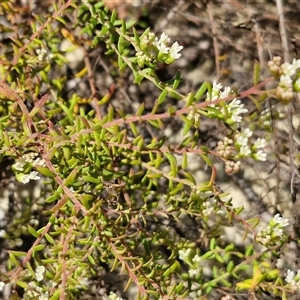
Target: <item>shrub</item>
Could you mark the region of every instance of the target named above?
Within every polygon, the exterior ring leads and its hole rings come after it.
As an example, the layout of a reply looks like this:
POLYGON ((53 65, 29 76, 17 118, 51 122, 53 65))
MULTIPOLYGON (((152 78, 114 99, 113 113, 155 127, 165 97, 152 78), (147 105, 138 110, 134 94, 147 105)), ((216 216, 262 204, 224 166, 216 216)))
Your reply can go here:
POLYGON ((15 297, 25 299, 82 299, 97 287, 107 299, 119 299, 130 296, 139 299, 217 299, 235 299, 237 294, 249 294, 249 299, 262 298, 267 294, 284 299, 299 289, 299 273, 277 267, 276 262, 287 250, 292 238, 285 229, 289 221, 277 214, 260 230, 256 229, 260 222, 260 217, 245 218, 243 206, 235 207, 230 194, 218 187, 218 174, 223 169, 229 175, 239 172, 243 162, 250 159, 261 165, 270 155, 267 145, 271 138, 270 109, 263 111, 262 107, 268 96, 289 105, 299 87, 300 60, 284 63, 276 56, 269 64, 270 70, 279 83, 276 90, 262 90, 273 78, 254 82, 253 87, 240 93, 217 82, 205 82, 194 91, 182 93, 179 87, 183 79, 179 70, 170 81, 161 81, 157 73, 158 64, 171 64, 181 57, 184 47, 163 33, 158 36, 149 29, 140 30, 136 21, 119 20, 115 11, 111 12, 100 2, 76 3, 70 0, 54 6, 51 14, 33 15, 26 23, 11 1, 5 1, 0 4, 1 11, 9 15, 7 29, 11 42, 1 55, 0 84, 1 113, 0 126, 0 160, 4 173, 1 178, 1 184, 10 194, 11 205, 9 219, 2 233, 3 245, 6 250, 7 268, 1 275, 1 289, 7 284, 15 297), (146 83, 153 87, 152 108, 147 107, 142 99, 139 107, 114 107, 110 102, 115 90, 113 83, 104 95, 97 90, 89 53, 100 50, 105 60, 113 65, 114 74, 109 75, 120 80, 125 76, 131 77, 136 89, 146 83), (211 119, 223 125, 223 136, 212 149, 203 144, 200 129, 203 121, 211 119), (252 120, 252 129, 243 122, 248 110, 244 102, 245 97, 251 99, 259 118, 252 120), (243 244, 224 238, 225 229, 230 226, 238 231, 243 230, 243 244), (209 176, 200 181, 190 169, 196 158, 202 160, 201 167, 209 176), (75 65, 74 79, 70 80, 70 52, 83 57, 84 65, 75 65), (162 129, 177 123, 181 129, 175 143, 162 129), (77 86, 82 81, 88 82, 91 93, 83 94, 77 86), (252 134, 257 128, 264 128, 265 138, 252 134), (122 273, 119 282, 108 279, 122 273))

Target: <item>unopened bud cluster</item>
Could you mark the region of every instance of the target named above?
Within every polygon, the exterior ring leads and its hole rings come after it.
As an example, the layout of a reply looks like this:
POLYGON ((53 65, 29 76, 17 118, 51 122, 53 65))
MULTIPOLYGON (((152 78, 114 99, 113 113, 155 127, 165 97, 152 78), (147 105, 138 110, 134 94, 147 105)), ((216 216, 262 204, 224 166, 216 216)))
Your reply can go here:
POLYGON ((154 33, 150 32, 146 32, 141 36, 140 41, 140 50, 136 52, 137 61, 140 67, 144 67, 145 64, 149 63, 153 63, 162 62, 168 64, 172 63, 176 59, 180 58, 181 54, 179 52, 184 48, 176 42, 171 45, 171 41, 169 37, 163 32, 158 40, 154 33))
POLYGON ((233 145, 233 140, 228 138, 229 137, 224 137, 223 141, 219 141, 216 149, 220 157, 227 159, 231 157, 233 152, 236 150, 234 146, 233 145))
POLYGON ((276 56, 270 61, 268 63, 269 68, 272 74, 275 78, 279 78, 280 81, 275 93, 277 98, 286 104, 293 100, 294 95, 292 94, 295 92, 300 92, 300 59, 294 59, 292 63, 286 63, 288 62, 281 63, 281 57, 276 56))
POLYGON ((195 128, 198 128, 200 124, 201 118, 201 114, 199 112, 192 110, 191 110, 188 115, 187 118, 188 119, 192 121, 195 128))
POLYGON ((289 225, 289 223, 288 219, 283 218, 278 214, 277 213, 269 223, 266 228, 262 229, 257 235, 255 240, 265 246, 271 246, 276 245, 276 243, 283 239, 284 233, 283 228, 289 225))
POLYGON ((225 162, 225 170, 226 174, 230 175, 235 173, 239 172, 241 164, 241 161, 237 161, 227 160, 225 162))

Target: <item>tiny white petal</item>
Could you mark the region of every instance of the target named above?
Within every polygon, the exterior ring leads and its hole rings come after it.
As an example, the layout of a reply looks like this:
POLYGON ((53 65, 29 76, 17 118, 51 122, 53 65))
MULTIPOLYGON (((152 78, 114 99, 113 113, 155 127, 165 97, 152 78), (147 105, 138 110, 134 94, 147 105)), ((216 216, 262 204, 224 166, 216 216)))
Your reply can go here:
POLYGON ((249 156, 251 153, 251 151, 248 145, 243 146, 245 145, 243 145, 240 149, 240 154, 244 156, 249 156))
POLYGON ((265 153, 261 150, 259 150, 255 155, 257 160, 262 161, 266 161, 267 159, 267 154, 265 153))
POLYGON ((287 271, 287 275, 285 279, 288 283, 291 283, 293 280, 295 276, 295 273, 292 271, 288 269, 287 271))
POLYGON ((218 91, 219 92, 222 88, 223 87, 221 83, 217 83, 216 81, 213 81, 213 88, 211 89, 218 91))
POLYGON ((199 273, 200 272, 196 269, 190 269, 188 272, 191 278, 196 277, 199 273))
POLYGON ((264 148, 266 145, 266 140, 264 139, 259 138, 255 141, 254 146, 257 148, 264 148))
POLYGON ((181 54, 179 53, 183 48, 183 46, 181 46, 177 43, 179 42, 176 42, 171 46, 170 51, 170 55, 173 59, 177 59, 180 58, 181 54))
POLYGON ((1 281, 0 284, 0 291, 2 291, 5 285, 5 283, 1 281))

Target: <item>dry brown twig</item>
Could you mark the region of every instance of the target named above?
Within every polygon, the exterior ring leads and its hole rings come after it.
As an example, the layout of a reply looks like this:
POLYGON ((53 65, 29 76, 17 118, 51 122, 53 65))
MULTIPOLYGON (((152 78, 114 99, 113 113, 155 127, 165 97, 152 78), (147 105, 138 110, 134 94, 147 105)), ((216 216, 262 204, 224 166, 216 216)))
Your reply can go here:
MULTIPOLYGON (((296 167, 294 163, 295 153, 294 133, 295 131, 293 125, 293 106, 292 102, 288 104, 287 113, 287 117, 289 133, 289 158, 290 162, 289 163, 291 180, 290 183, 290 187, 292 202, 295 202, 296 198, 293 180, 297 171, 296 167)), ((283 53, 285 62, 290 62, 290 57, 288 45, 288 40, 285 25, 285 20, 283 10, 283 4, 282 0, 276 0, 276 6, 277 6, 279 26, 281 39, 283 53)))

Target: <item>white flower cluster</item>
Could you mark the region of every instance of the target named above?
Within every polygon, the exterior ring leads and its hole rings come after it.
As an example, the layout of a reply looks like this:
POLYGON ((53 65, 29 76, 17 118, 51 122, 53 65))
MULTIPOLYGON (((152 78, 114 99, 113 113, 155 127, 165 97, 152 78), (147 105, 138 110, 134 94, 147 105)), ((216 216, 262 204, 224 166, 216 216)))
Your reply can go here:
POLYGON ((223 141, 219 141, 217 145, 216 150, 219 156, 224 160, 225 164, 225 173, 230 174, 236 173, 240 170, 241 162, 234 160, 247 157, 251 157, 259 161, 266 161, 268 155, 260 148, 264 148, 266 145, 265 139, 259 138, 253 144, 248 140, 252 135, 252 131, 247 128, 234 136, 234 139, 229 139, 228 137, 224 137, 223 141))
POLYGON ((201 261, 201 257, 198 255, 193 255, 193 251, 189 248, 187 249, 183 249, 179 250, 178 255, 179 253, 179 259, 186 263, 186 264, 190 266, 190 268, 188 272, 190 277, 190 278, 194 278, 201 274, 201 267, 200 265, 201 261))
POLYGON ((43 292, 43 289, 36 284, 37 283, 33 281, 28 283, 28 286, 23 296, 23 300, 30 300, 34 299, 43 300, 48 300, 49 298, 49 293, 47 292, 43 292))
POLYGON ((159 39, 152 32, 148 32, 141 37, 140 42, 140 50, 136 54, 138 64, 142 67, 146 64, 152 62, 157 62, 159 61, 168 64, 172 63, 176 59, 181 57, 180 51, 184 48, 176 42, 171 45, 171 41, 169 37, 164 33, 162 33, 159 39))
POLYGON ((202 210, 202 214, 207 217, 211 215, 214 212, 216 200, 215 198, 208 198, 207 200, 202 203, 203 208, 202 210))
POLYGON ((300 291, 300 270, 298 270, 296 276, 294 271, 288 269, 287 271, 287 275, 285 279, 285 281, 289 284, 291 289, 294 291, 300 291))
POLYGON ((27 300, 37 299, 40 300, 48 300, 49 298, 49 294, 46 290, 46 292, 44 292, 42 287, 38 286, 37 282, 39 282, 41 282, 44 278, 44 274, 46 270, 44 266, 38 266, 35 272, 36 282, 34 281, 29 282, 22 299, 27 300))
POLYGON ((108 300, 124 300, 124 299, 120 297, 115 293, 111 291, 107 299, 108 300))
POLYGON ((46 165, 45 160, 39 157, 38 158, 38 154, 33 152, 29 152, 31 153, 24 154, 14 165, 13 163, 13 168, 18 171, 24 171, 27 165, 30 164, 34 166, 40 166, 45 167, 46 165))
POLYGON ((45 267, 43 266, 38 266, 36 269, 35 273, 37 281, 42 281, 44 277, 45 267))
POLYGON ((262 150, 266 145, 266 140, 261 138, 258 138, 252 145, 249 139, 252 135, 252 131, 250 129, 246 128, 246 129, 239 133, 235 135, 235 146, 239 153, 238 152, 238 157, 241 158, 247 157, 251 157, 258 161, 266 161, 267 157, 267 154, 262 150))
POLYGON ((213 194, 211 191, 203 192, 199 191, 196 185, 191 187, 192 189, 192 194, 194 194, 198 196, 201 200, 201 206, 199 209, 203 217, 208 217, 218 208, 216 205, 217 201, 216 200, 213 196, 213 194))
POLYGON ((36 50, 37 55, 38 55, 37 57, 40 62, 49 62, 52 57, 52 54, 49 54, 47 50, 46 49, 42 47, 42 48, 36 50))
MULTIPOLYGON (((218 110, 219 111, 212 110, 208 110, 207 115, 208 117, 222 119, 226 123, 235 127, 236 123, 240 123, 242 121, 242 117, 239 115, 246 113, 249 109, 244 108, 244 104, 241 104, 241 101, 235 98, 231 102, 227 102, 217 105, 213 104, 209 106, 218 110)), ((231 92, 231 88, 226 86, 222 92, 223 85, 219 83, 219 84, 214 81, 211 93, 207 93, 207 97, 206 101, 210 102, 215 100, 227 98, 231 92)))
POLYGON ((23 183, 23 184, 27 184, 28 182, 32 180, 36 181, 40 179, 39 173, 36 171, 31 171, 31 172, 27 174, 23 174, 23 173, 17 175, 16 177, 18 180, 19 181, 23 183))
POLYGON ((159 40, 156 36, 153 44, 156 46, 160 54, 169 54, 171 59, 176 60, 174 59, 178 59, 182 56, 181 55, 179 52, 183 49, 183 46, 180 46, 177 41, 170 46, 169 48, 171 40, 170 39, 165 33, 162 33, 159 40))
POLYGON ((29 182, 31 180, 39 180, 40 178, 39 173, 36 171, 29 171, 34 167, 39 167, 37 166, 45 167, 46 165, 44 159, 40 158, 37 153, 31 152, 30 153, 24 154, 22 158, 21 158, 12 165, 12 168, 16 171, 21 172, 16 175, 17 180, 25 184, 29 182))
POLYGON ((300 74, 298 74, 300 70, 300 59, 296 60, 295 58, 291 64, 286 62, 281 65, 281 57, 275 56, 277 57, 273 57, 272 61, 269 61, 268 64, 271 72, 275 77, 280 79, 278 87, 276 89, 276 96, 286 104, 293 100, 294 94, 293 96, 293 91, 300 92, 300 74))
POLYGON ((270 246, 274 245, 279 241, 282 239, 284 233, 283 228, 289 225, 289 223, 288 219, 283 218, 278 214, 277 213, 269 223, 267 227, 263 229, 258 233, 255 240, 265 246, 270 246))
POLYGON ((201 114, 196 111, 192 110, 191 110, 188 115, 187 118, 188 119, 192 121, 195 128, 198 128, 200 124, 201 116, 201 114))

